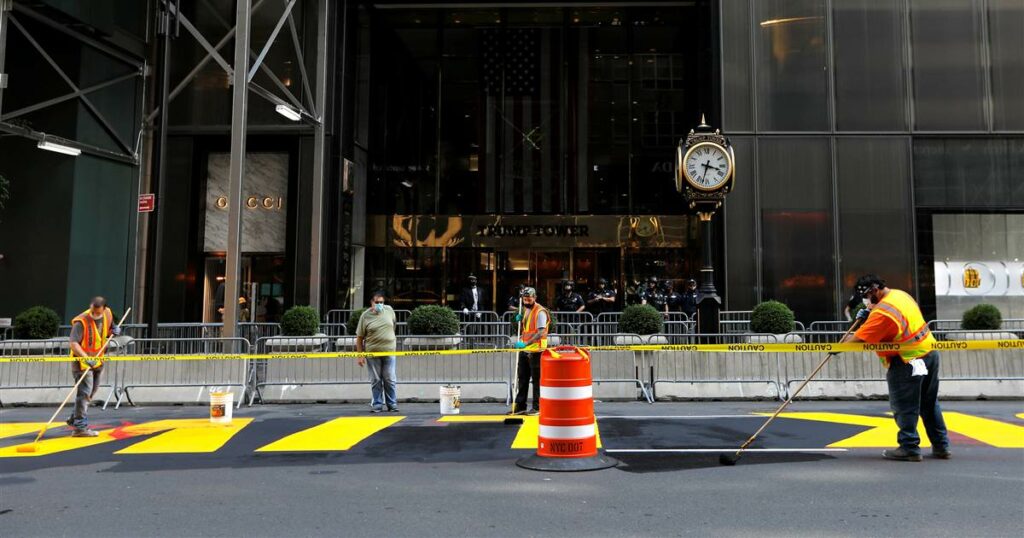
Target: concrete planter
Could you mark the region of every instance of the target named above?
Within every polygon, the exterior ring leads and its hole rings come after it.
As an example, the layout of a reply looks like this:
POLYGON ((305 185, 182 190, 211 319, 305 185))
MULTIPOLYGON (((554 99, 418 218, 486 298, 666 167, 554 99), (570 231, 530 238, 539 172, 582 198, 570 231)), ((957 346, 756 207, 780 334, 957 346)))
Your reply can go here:
MULTIPOLYGON (((646 344, 649 337, 642 335, 618 335, 613 337, 613 342, 615 346, 638 345, 646 344)), ((661 343, 667 343, 667 339, 664 337, 654 337, 652 343, 660 344, 661 343), (655 342, 654 339, 660 339, 665 341, 663 342, 655 342)))
POLYGON ((404 338, 402 342, 405 349, 414 350, 452 349, 458 347, 462 341, 462 337, 458 335, 452 335, 450 336, 413 336, 404 338))
POLYGON ((784 334, 758 334, 752 335, 747 338, 747 342, 753 344, 795 343, 802 343, 803 341, 802 337, 796 334, 790 333, 784 334))
POLYGON ((340 337, 335 339, 335 348, 339 350, 355 350, 356 341, 357 337, 353 336, 346 336, 340 337))
POLYGON ((322 333, 319 333, 313 336, 295 337, 289 336, 271 337, 264 341, 265 351, 282 353, 291 352, 314 352, 324 350, 330 343, 330 337, 322 333))
POLYGON ((1015 333, 1001 331, 965 331, 961 332, 950 332, 944 334, 945 340, 1015 340, 1019 338, 1015 333))

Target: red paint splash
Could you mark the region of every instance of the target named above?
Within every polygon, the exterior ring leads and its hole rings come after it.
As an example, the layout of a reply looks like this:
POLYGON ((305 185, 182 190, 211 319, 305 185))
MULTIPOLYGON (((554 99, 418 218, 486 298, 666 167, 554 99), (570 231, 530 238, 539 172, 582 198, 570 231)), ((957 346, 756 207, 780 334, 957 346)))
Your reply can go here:
POLYGON ((136 424, 129 421, 122 421, 120 426, 116 427, 111 431, 109 435, 113 438, 118 440, 133 437, 138 435, 124 430, 127 428, 136 424))

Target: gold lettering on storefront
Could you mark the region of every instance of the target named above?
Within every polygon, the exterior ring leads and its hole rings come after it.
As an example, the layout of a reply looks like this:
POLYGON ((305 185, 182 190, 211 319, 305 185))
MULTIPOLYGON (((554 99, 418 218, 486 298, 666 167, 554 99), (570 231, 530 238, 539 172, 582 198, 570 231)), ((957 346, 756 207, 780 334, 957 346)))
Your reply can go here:
MULTIPOLYGON (((251 210, 258 210, 279 211, 284 208, 284 201, 283 197, 278 197, 258 195, 250 195, 244 201, 244 207, 251 210)), ((220 196, 215 199, 214 205, 218 209, 224 210, 228 208, 228 200, 226 196, 220 196)))

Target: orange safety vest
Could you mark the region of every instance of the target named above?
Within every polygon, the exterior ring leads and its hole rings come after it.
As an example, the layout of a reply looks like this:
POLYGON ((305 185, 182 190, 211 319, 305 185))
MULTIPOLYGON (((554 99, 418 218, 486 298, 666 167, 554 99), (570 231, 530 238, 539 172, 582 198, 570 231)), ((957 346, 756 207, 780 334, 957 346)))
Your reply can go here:
MULTIPOLYGON (((900 329, 894 340, 895 343, 906 344, 933 344, 936 340, 929 330, 926 322, 915 300, 908 294, 900 290, 891 289, 887 295, 877 304, 873 307, 870 316, 881 315, 893 321, 900 329)), ((930 349, 920 349, 918 350, 900 351, 898 354, 905 363, 929 354, 930 349)), ((891 352, 877 352, 884 364, 888 367, 889 363, 887 359, 896 356, 891 352)))
POLYGON ((521 341, 527 341, 534 337, 537 332, 541 331, 542 335, 540 339, 524 348, 525 351, 539 351, 547 348, 547 337, 551 322, 551 316, 549 312, 536 302, 533 308, 531 308, 522 321, 521 341), (537 320, 541 311, 546 312, 547 322, 543 328, 537 328, 537 320))
MULTIPOLYGON (((104 311, 102 321, 98 326, 95 320, 91 317, 89 309, 72 319, 72 328, 76 322, 83 324, 83 337, 80 345, 84 351, 91 354, 96 353, 103 349, 111 334, 112 322, 112 311, 108 307, 104 311)), ((85 370, 88 366, 85 361, 91 359, 91 357, 79 357, 78 361, 81 369, 85 370)), ((98 361, 97 367, 102 365, 102 361, 98 361)), ((73 350, 70 355, 74 356, 73 350)), ((104 354, 100 352, 100 357, 104 354)))

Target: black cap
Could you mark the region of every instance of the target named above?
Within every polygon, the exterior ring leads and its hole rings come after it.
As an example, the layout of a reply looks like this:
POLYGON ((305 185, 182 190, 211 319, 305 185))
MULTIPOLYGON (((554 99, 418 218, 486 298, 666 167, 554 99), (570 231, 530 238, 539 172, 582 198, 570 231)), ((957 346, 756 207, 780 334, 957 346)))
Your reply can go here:
POLYGON ((873 288, 883 288, 886 284, 884 280, 874 274, 867 274, 860 277, 857 281, 854 287, 854 294, 859 297, 861 297, 873 288))

